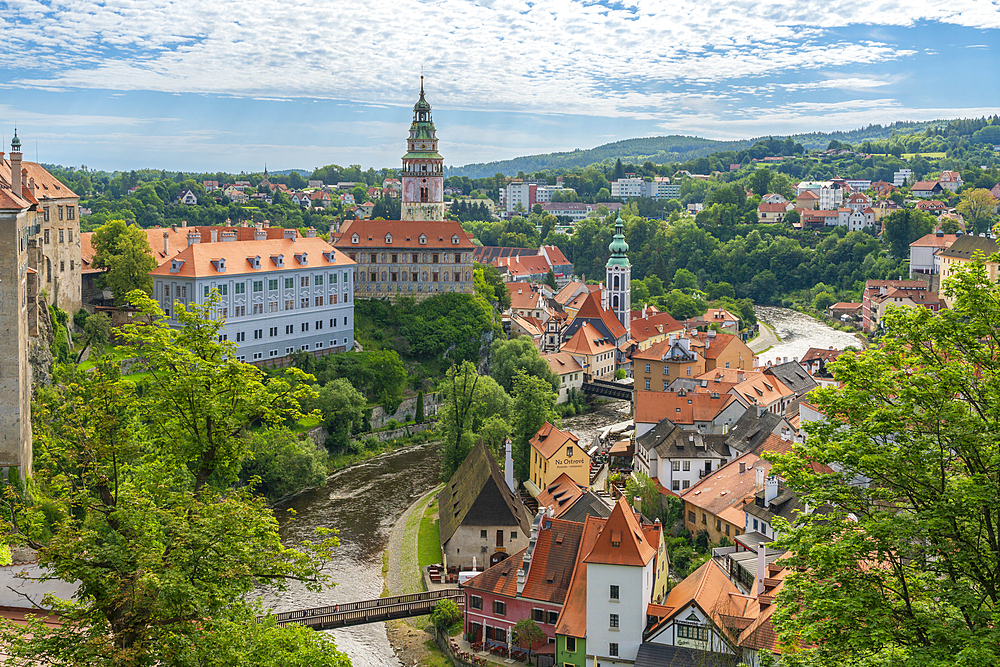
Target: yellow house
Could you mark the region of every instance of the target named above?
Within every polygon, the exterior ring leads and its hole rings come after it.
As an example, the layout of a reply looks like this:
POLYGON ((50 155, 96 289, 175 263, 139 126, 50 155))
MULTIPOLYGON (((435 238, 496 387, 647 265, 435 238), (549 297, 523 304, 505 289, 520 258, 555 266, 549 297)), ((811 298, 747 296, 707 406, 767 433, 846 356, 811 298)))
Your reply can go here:
MULTIPOLYGON (((950 247, 937 252, 940 259, 940 279, 942 287, 947 279, 951 277, 959 266, 963 266, 973 261, 973 255, 978 251, 985 255, 984 259, 988 277, 991 282, 997 282, 998 264, 987 260, 998 251, 998 245, 995 239, 968 234, 958 237, 950 247)), ((944 296, 944 301, 949 308, 953 305, 954 297, 944 296)))
POLYGON ((530 481, 539 491, 547 488, 556 478, 565 473, 577 484, 585 488, 589 488, 590 478, 590 458, 586 451, 578 445, 578 437, 567 431, 561 431, 547 421, 530 441, 530 481))

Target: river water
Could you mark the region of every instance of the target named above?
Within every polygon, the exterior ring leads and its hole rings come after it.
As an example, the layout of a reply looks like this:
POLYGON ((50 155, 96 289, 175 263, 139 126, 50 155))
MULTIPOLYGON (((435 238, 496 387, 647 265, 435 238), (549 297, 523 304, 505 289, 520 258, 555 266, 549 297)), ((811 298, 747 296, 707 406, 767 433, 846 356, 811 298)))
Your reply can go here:
POLYGON ((801 359, 810 347, 825 349, 831 347, 842 349, 848 346, 861 348, 862 344, 855 335, 837 330, 816 319, 792 309, 768 306, 755 306, 754 310, 759 320, 769 325, 781 340, 769 350, 759 355, 761 364, 781 358, 787 357, 790 362, 794 358, 801 359))
MULTIPOLYGON (((319 592, 307 591, 304 586, 294 584, 286 591, 265 597, 263 604, 277 612, 378 598, 383 590, 382 559, 393 525, 411 504, 438 483, 439 456, 436 444, 427 443, 400 449, 337 472, 329 477, 325 486, 300 494, 276 509, 283 543, 292 546, 311 538, 315 527, 338 528, 341 545, 325 569, 337 585, 319 592)), ((377 623, 331 631, 339 648, 349 655, 355 667, 400 666, 387 639, 384 623, 377 623)))

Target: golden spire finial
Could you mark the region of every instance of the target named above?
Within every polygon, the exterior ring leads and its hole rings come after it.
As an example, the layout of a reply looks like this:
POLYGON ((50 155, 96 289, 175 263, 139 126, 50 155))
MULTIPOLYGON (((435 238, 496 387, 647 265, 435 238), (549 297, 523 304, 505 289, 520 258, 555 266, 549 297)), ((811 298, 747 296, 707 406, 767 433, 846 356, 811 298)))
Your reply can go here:
POLYGON ((421 75, 421 95, 425 94, 424 93, 424 77, 425 76, 421 75))

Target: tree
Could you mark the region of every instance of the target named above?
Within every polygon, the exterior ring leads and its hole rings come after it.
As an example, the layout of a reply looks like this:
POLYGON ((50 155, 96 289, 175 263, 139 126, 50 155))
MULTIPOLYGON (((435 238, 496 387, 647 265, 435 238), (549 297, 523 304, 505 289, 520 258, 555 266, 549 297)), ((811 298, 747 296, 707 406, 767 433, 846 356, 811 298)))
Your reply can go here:
POLYGON ((957 207, 958 212, 967 220, 967 227, 971 227, 970 231, 981 233, 989 231, 993 219, 997 211, 998 201, 986 188, 976 188, 966 190, 960 194, 960 201, 957 207))
POLYGON ((755 169, 749 177, 748 182, 754 194, 762 197, 769 192, 769 187, 774 174, 769 168, 764 167, 755 169))
POLYGON ((550 268, 547 273, 544 280, 545 284, 546 284, 554 290, 557 290, 558 288, 555 275, 553 269, 550 268))
POLYGON ((422 390, 417 393, 416 399, 415 414, 414 418, 416 423, 422 423, 425 419, 424 394, 422 390))
POLYGON ((306 406, 319 411, 328 434, 326 445, 328 449, 342 449, 348 446, 353 433, 359 430, 368 412, 367 403, 364 396, 345 378, 336 378, 317 390, 316 398, 306 402, 306 406))
POLYGON ((111 317, 106 313, 95 313, 87 316, 84 325, 84 331, 87 336, 88 345, 92 347, 94 352, 100 352, 110 340, 112 329, 111 317))
POLYGON ((546 422, 558 425, 559 421, 555 408, 556 395, 550 383, 542 378, 530 375, 520 368, 515 374, 513 381, 513 394, 514 398, 513 413, 513 455, 516 473, 519 479, 524 480, 528 479, 530 460, 530 440, 546 422))
POLYGON ((447 482, 465 459, 474 444, 474 433, 471 427, 475 391, 480 377, 473 364, 467 361, 458 366, 453 365, 448 371, 443 389, 444 397, 439 423, 439 427, 444 443, 441 460, 441 480, 447 482))
POLYGON ((786 212, 783 218, 783 222, 790 226, 800 223, 801 218, 798 210, 793 209, 793 210, 786 212))
POLYGON ((682 268, 677 270, 674 275, 672 283, 672 288, 675 290, 685 290, 696 289, 698 286, 697 278, 695 274, 687 269, 682 268))
POLYGON ((634 506, 636 497, 640 499, 640 510, 647 518, 655 519, 661 516, 661 505, 659 489, 649 476, 636 470, 626 483, 626 500, 634 506))
POLYGON ((328 559, 337 539, 328 535, 293 550, 282 545, 273 513, 250 488, 233 486, 250 449, 242 432, 255 423, 274 424, 299 415, 298 401, 310 392, 301 371, 288 369, 286 376, 267 380, 261 370, 235 360, 236 343, 217 341, 222 322, 209 317, 216 304, 177 306, 178 329, 169 327, 157 304, 138 290, 127 296, 143 320, 119 328, 129 355, 139 357, 147 372, 137 381, 124 380, 117 363, 105 357, 91 372, 74 374, 69 383, 43 390, 33 409, 36 465, 30 502, 44 502, 55 521, 47 522, 38 508, 5 493, 6 518, 16 537, 39 550, 39 562, 56 579, 80 582, 72 601, 49 599, 64 625, 50 628, 36 619, 23 626, 4 625, 0 631, 5 654, 22 664, 109 665, 120 667, 196 664, 304 664, 292 651, 300 651, 315 664, 341 667, 350 661, 327 640, 269 624, 256 625, 252 597, 259 585, 283 586, 289 580, 302 580, 312 591, 321 588, 320 559, 328 559))
POLYGON ((116 303, 121 305, 129 292, 138 289, 150 294, 152 290, 152 279, 149 274, 157 265, 144 230, 134 225, 127 225, 123 220, 111 220, 95 230, 91 238, 91 243, 95 253, 91 267, 103 270, 98 283, 104 288, 112 290, 116 303))
POLYGON ((560 379, 551 369, 547 361, 543 359, 530 337, 524 336, 520 336, 507 340, 495 340, 490 349, 490 374, 509 394, 514 392, 514 378, 518 372, 523 371, 533 376, 544 380, 551 385, 552 390, 558 392, 560 379))
POLYGON ((512 629, 512 641, 523 649, 527 643, 528 648, 545 640, 547 636, 532 618, 524 618, 517 622, 512 629))
POLYGON ((824 311, 836 302, 836 297, 828 291, 822 291, 815 296, 812 302, 813 308, 818 311, 824 311))
POLYGON ((889 244, 892 255, 900 259, 909 257, 910 244, 933 230, 934 226, 934 217, 929 214, 913 209, 902 209, 893 212, 885 218, 883 240, 889 244))
POLYGON ((674 318, 678 320, 686 320, 701 314, 705 309, 703 303, 675 288, 661 300, 662 304, 670 314, 674 318))
POLYGON ((1000 664, 1000 629, 996 622, 1000 601, 996 564, 1000 561, 1000 479, 997 474, 1000 442, 995 436, 1000 412, 1000 361, 996 354, 996 322, 1000 320, 1000 288, 989 279, 983 263, 972 262, 944 286, 945 293, 954 297, 953 308, 934 314, 925 309, 890 309, 880 347, 841 357, 831 368, 841 387, 816 390, 811 398, 827 419, 807 426, 808 438, 773 468, 813 511, 800 515, 792 526, 780 525, 781 545, 791 550, 785 582, 774 617, 783 645, 808 647, 783 656, 782 664, 815 666, 892 664, 930 666, 1000 664), (830 466, 824 474, 813 473, 817 463, 830 466))
POLYGON ((241 482, 252 485, 255 491, 263 495, 273 502, 289 494, 306 488, 320 486, 325 482, 327 474, 327 456, 325 451, 317 446, 309 436, 301 437, 288 427, 274 427, 253 431, 247 435, 250 456, 244 460, 240 476, 241 482))
POLYGON ((454 601, 449 599, 444 599, 437 604, 431 613, 431 621, 435 628, 440 632, 447 632, 451 626, 461 620, 463 616, 462 611, 454 601))

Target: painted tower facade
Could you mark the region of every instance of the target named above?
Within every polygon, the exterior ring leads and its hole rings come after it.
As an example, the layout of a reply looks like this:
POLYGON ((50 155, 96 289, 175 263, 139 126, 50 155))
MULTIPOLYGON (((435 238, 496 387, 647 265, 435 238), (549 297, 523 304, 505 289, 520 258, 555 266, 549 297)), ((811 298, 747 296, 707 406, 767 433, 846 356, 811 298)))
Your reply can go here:
POLYGON ((611 255, 606 265, 606 284, 604 292, 603 306, 612 312, 630 336, 630 320, 631 302, 630 291, 631 269, 627 254, 629 247, 624 238, 624 226, 620 214, 616 220, 615 235, 609 247, 611 255))
POLYGON ((407 142, 407 152, 402 159, 402 191, 401 220, 441 221, 445 220, 445 206, 443 196, 443 158, 438 152, 438 141, 432 118, 431 107, 425 99, 423 84, 422 76, 419 101, 414 106, 413 117, 407 142))

